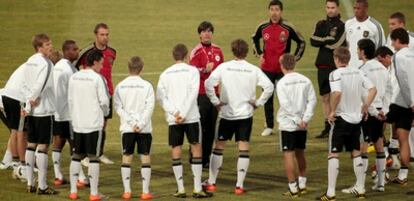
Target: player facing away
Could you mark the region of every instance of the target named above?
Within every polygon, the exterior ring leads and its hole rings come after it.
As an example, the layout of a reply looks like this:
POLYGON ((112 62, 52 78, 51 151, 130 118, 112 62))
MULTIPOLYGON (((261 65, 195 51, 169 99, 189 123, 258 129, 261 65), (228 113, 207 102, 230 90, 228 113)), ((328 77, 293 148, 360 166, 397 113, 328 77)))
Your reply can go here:
POLYGON ((90 163, 88 167, 88 174, 90 185, 90 192, 89 201, 97 201, 101 200, 103 196, 98 193, 98 187, 100 170, 99 163, 99 156, 102 140, 102 130, 104 126, 104 116, 109 113, 109 96, 104 79, 97 72, 101 71, 103 60, 103 54, 99 51, 93 50, 88 55, 86 61, 86 66, 78 72, 71 76, 69 81, 68 96, 69 112, 72 122, 74 133, 74 149, 70 166, 70 193, 69 198, 73 200, 78 199, 78 193, 77 184, 79 172, 81 168, 81 160, 86 157, 89 157, 90 163))
POLYGON ((376 51, 374 42, 368 39, 363 39, 358 42, 358 55, 363 64, 360 68, 375 86, 377 90, 376 96, 368 111, 368 118, 362 121, 362 128, 364 140, 361 145, 362 158, 365 172, 367 172, 368 166, 368 154, 367 152, 369 143, 374 143, 376 152, 376 165, 378 177, 378 181, 372 189, 383 193, 385 182, 386 158, 384 150, 384 130, 385 116, 388 112, 392 93, 392 89, 390 76, 385 66, 376 59, 375 58, 375 51, 376 51))
POLYGON ((149 190, 149 186, 151 177, 150 153, 152 141, 152 125, 151 118, 153 113, 155 100, 154 95, 154 91, 151 83, 141 78, 140 74, 144 66, 143 60, 137 56, 133 56, 128 62, 129 76, 122 81, 116 86, 114 96, 114 106, 116 111, 120 117, 120 130, 122 138, 122 149, 123 153, 122 158, 121 174, 124 188, 123 199, 131 199, 132 196, 132 192, 130 184, 131 176, 131 164, 135 148, 137 145, 137 151, 140 157, 141 163, 142 193, 140 199, 143 200, 148 200, 152 199, 152 195, 149 190))
POLYGON ((191 167, 194 178, 194 183, 193 198, 203 198, 212 197, 211 193, 203 191, 201 182, 202 170, 202 155, 200 117, 197 101, 200 75, 197 69, 185 63, 188 57, 188 50, 186 46, 182 44, 178 44, 173 48, 172 55, 176 63, 165 70, 160 76, 157 88, 157 98, 165 112, 167 122, 169 126, 169 144, 171 147, 172 163, 172 167, 177 184, 177 191, 173 196, 181 198, 186 197, 183 178, 183 166, 181 160, 183 140, 185 134, 191 147, 191 167))
POLYGON ((376 93, 376 88, 368 78, 359 69, 350 67, 348 65, 350 58, 350 53, 347 48, 341 47, 334 50, 334 60, 338 69, 334 71, 330 74, 330 86, 332 90, 331 95, 332 100, 331 103, 332 110, 329 116, 329 120, 333 127, 329 139, 328 170, 328 188, 326 193, 316 199, 321 201, 335 200, 335 194, 336 182, 339 171, 339 154, 345 145, 346 151, 350 151, 353 162, 353 166, 356 179, 356 184, 352 191, 358 198, 365 198, 365 173, 361 156, 360 147, 360 138, 361 130, 360 123, 364 114, 366 116, 368 109, 375 97, 376 93))
MULTIPOLYGON (((261 69, 273 84, 283 76, 280 66, 279 59, 282 54, 291 52, 291 46, 292 42, 295 42, 297 46, 294 52, 295 57, 297 61, 301 59, 305 49, 305 41, 301 34, 286 20, 282 18, 283 12, 283 3, 279 0, 271 0, 268 5, 269 20, 266 21, 259 24, 252 37, 254 45, 253 46, 254 53, 260 58, 261 69), (261 38, 263 41, 264 47, 261 50, 261 38)), ((264 106, 266 122, 266 127, 261 134, 263 136, 268 136, 273 133, 274 123, 274 116, 273 93, 264 106)))
POLYGON ((216 191, 216 180, 221 166, 223 162, 223 152, 227 141, 231 140, 235 134, 235 140, 238 144, 239 156, 237 164, 237 181, 235 191, 234 191, 237 196, 245 193, 244 186, 244 182, 249 166, 249 142, 252 129, 253 119, 253 113, 256 108, 264 105, 273 93, 274 86, 262 71, 257 67, 249 63, 245 59, 248 52, 248 45, 243 39, 236 39, 231 44, 232 51, 235 58, 218 66, 216 70, 212 73, 205 83, 207 95, 218 110, 220 119, 214 149, 210 159, 209 178, 206 185, 206 189, 211 192, 216 191), (260 98, 256 100, 256 86, 260 86, 263 90, 260 98), (221 94, 220 98, 216 96, 215 89, 218 85, 220 88, 221 94))
POLYGON ((294 56, 290 54, 285 54, 280 58, 281 68, 284 75, 282 79, 277 83, 276 90, 280 106, 277 115, 277 120, 279 124, 280 136, 280 147, 283 152, 283 157, 285 170, 288 180, 288 191, 282 195, 296 198, 301 194, 306 193, 306 161, 304 151, 306 147, 307 129, 309 123, 313 115, 313 111, 316 104, 316 95, 311 81, 306 77, 294 71, 296 62, 294 56), (295 175, 297 171, 299 174, 295 175))
POLYGON ((396 28, 391 34, 392 45, 397 52, 394 54, 393 61, 393 65, 395 69, 395 73, 399 88, 397 95, 392 98, 389 112, 387 115, 387 122, 395 124, 396 132, 399 141, 400 151, 401 167, 397 177, 392 180, 392 182, 403 185, 407 185, 407 177, 410 158, 410 150, 408 137, 413 119, 414 103, 414 80, 412 76, 414 73, 414 52, 409 49, 409 35, 405 29, 401 28, 396 28))
POLYGON ((68 104, 68 87, 70 78, 77 70, 72 64, 78 57, 79 49, 75 41, 71 40, 67 40, 62 44, 63 58, 56 63, 53 69, 53 74, 55 91, 56 105, 56 111, 54 115, 53 147, 52 156, 55 177, 54 184, 56 186, 58 186, 69 183, 64 179, 61 169, 61 152, 67 140, 70 147, 70 152, 72 152, 73 145, 72 140, 73 133, 71 128, 68 104))
POLYGON ((54 194, 58 193, 47 185, 48 150, 52 133, 53 119, 53 115, 55 111, 55 102, 53 78, 52 70, 53 66, 52 62, 47 58, 51 53, 53 48, 51 39, 45 34, 38 34, 33 37, 32 43, 37 53, 30 57, 26 63, 24 71, 24 89, 28 90, 29 92, 25 107, 22 111, 23 115, 27 116, 28 122, 28 144, 25 157, 26 163, 26 173, 28 188, 28 192, 33 193, 36 189, 34 185, 34 179, 33 175, 35 162, 39 170, 38 175, 38 181, 37 194, 54 194), (35 153, 37 148, 37 155, 35 153))

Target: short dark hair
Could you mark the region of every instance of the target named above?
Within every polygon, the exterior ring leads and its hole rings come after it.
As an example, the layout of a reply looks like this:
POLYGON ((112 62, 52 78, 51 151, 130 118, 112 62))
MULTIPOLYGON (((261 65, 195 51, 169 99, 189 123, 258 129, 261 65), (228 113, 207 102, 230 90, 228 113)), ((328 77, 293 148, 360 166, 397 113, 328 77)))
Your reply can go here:
POLYGON ((291 54, 287 53, 287 54, 282 55, 281 64, 286 70, 293 70, 295 68, 296 62, 295 56, 291 54))
POLYGON ((99 29, 101 28, 105 29, 109 29, 109 26, 107 24, 103 23, 99 23, 95 26, 94 31, 94 33, 97 34, 99 29))
POLYGON ((144 64, 143 60, 138 56, 133 56, 133 58, 132 56, 128 62, 128 68, 130 73, 138 74, 142 71, 144 64))
POLYGON ((246 58, 248 51, 248 46, 247 42, 242 39, 237 39, 233 41, 232 40, 231 47, 232 51, 234 56, 240 59, 242 59, 246 58))
POLYGON ((358 48, 362 51, 364 51, 364 54, 368 60, 373 59, 375 56, 375 52, 376 48, 375 44, 372 40, 368 39, 360 39, 357 44, 358 48))
POLYGON ((32 40, 32 44, 34 48, 36 51, 41 47, 42 47, 44 43, 50 41, 50 39, 48 35, 43 33, 39 33, 41 34, 37 34, 33 36, 32 40))
POLYGON ((101 51, 99 50, 91 50, 87 55, 86 59, 86 63, 89 67, 93 66, 93 65, 95 61, 98 62, 103 58, 103 55, 101 51))
POLYGON ((200 23, 197 29, 198 33, 199 34, 204 31, 210 30, 213 34, 214 32, 214 27, 212 23, 208 21, 204 21, 200 23))
POLYGON ((175 46, 174 47, 172 51, 172 54, 175 61, 184 60, 188 53, 188 49, 187 48, 185 45, 180 43, 175 46))
POLYGON ((392 56, 395 54, 392 51, 392 50, 385 46, 382 46, 380 47, 376 50, 375 55, 376 57, 380 56, 381 57, 386 57, 387 55, 392 56))
POLYGON ((370 6, 369 5, 368 0, 356 0, 355 3, 362 4, 366 7, 370 6))
POLYGON ((336 58, 343 64, 348 64, 350 60, 350 50, 349 52, 348 48, 344 47, 340 47, 334 50, 334 58, 336 58))
POLYGON ((391 37, 391 40, 395 40, 394 41, 398 39, 399 40, 401 44, 409 44, 409 36, 407 32, 404 28, 398 28, 394 30, 393 30, 390 37, 391 37))
POLYGON ((271 6, 279 6, 280 10, 283 10, 283 3, 279 0, 271 0, 268 5, 268 8, 269 10, 271 6))
POLYGON ((64 52, 68 50, 69 50, 69 49, 71 45, 75 45, 77 43, 73 40, 65 40, 62 46, 62 51, 64 52))
POLYGON ((327 2, 335 3, 338 7, 340 4, 339 0, 326 0, 326 3, 329 3, 327 2))
POLYGON ((399 12, 394 12, 396 13, 391 14, 389 18, 392 19, 396 19, 400 22, 404 24, 406 23, 405 15, 403 13, 399 12))

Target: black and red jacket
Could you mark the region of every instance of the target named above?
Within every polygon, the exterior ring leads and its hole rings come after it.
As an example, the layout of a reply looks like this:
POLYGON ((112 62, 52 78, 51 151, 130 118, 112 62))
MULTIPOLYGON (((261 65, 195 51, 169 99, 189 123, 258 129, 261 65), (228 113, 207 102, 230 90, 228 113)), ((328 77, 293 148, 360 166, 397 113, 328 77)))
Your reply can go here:
POLYGON ((281 70, 279 60, 280 56, 286 53, 290 53, 291 49, 291 44, 292 40, 298 44, 294 53, 296 60, 300 60, 304 52, 305 48, 305 42, 303 37, 298 31, 293 28, 294 27, 282 18, 279 23, 275 23, 271 22, 271 20, 261 23, 256 30, 252 37, 254 44, 254 52, 257 56, 263 54, 265 61, 261 66, 263 71, 275 73, 281 73, 281 70), (261 48, 260 39, 263 39, 263 51, 261 48))

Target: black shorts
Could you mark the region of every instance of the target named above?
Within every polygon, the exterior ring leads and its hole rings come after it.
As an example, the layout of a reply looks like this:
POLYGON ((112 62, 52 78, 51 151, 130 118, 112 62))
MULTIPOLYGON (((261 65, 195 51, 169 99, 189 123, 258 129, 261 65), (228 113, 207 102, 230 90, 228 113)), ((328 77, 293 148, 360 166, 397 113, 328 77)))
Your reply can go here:
POLYGON ((109 111, 108 115, 107 115, 103 118, 108 119, 112 119, 113 113, 113 101, 111 96, 109 99, 109 111))
POLYGON ((318 67, 318 77, 319 93, 321 96, 327 94, 329 94, 331 91, 330 87, 329 78, 330 73, 336 69, 337 68, 323 68, 319 69, 318 67))
POLYGON ((329 146, 330 150, 328 150, 332 153, 335 153, 342 152, 344 145, 346 151, 360 150, 360 145, 361 125, 359 124, 352 124, 347 122, 343 119, 341 117, 337 117, 337 118, 333 126, 333 130, 329 137, 329 146))
POLYGON ((237 120, 232 120, 220 119, 219 125, 217 133, 217 138, 219 141, 223 141, 232 140, 232 139, 234 133, 236 142, 241 141, 245 141, 249 142, 252 129, 253 119, 251 116, 250 118, 237 120))
POLYGON ((45 144, 50 144, 53 131, 53 116, 39 117, 29 116, 27 117, 28 125, 28 143, 45 144))
POLYGON ((100 151, 101 147, 102 137, 102 131, 93 131, 95 132, 87 133, 80 133, 74 132, 74 137, 73 141, 74 145, 74 153, 80 155, 80 156, 85 155, 90 155, 99 156, 100 151))
POLYGON ((201 143, 202 134, 201 133, 200 123, 196 121, 196 123, 183 124, 179 125, 170 125, 169 128, 169 145, 173 147, 179 146, 183 145, 184 139, 184 134, 186 134, 188 142, 191 144, 197 144, 201 143))
POLYGON ((62 138, 69 139, 73 139, 73 131, 71 125, 69 121, 54 121, 53 125, 53 136, 59 136, 62 138))
POLYGON ((306 130, 302 130, 298 131, 291 131, 293 132, 287 131, 281 131, 281 137, 280 142, 282 152, 283 151, 293 151, 297 149, 299 149, 303 150, 306 148, 307 132, 306 130))
POLYGON ((4 108, 5 115, 7 120, 7 123, 10 129, 19 130, 26 130, 25 119, 27 118, 22 117, 21 119, 21 108, 24 107, 24 104, 20 105, 22 104, 17 100, 10 98, 6 96, 2 96, 2 100, 4 108))
POLYGON ((149 133, 123 133, 122 136, 122 147, 123 155, 131 155, 134 153, 135 145, 137 145, 137 153, 143 155, 149 155, 150 153, 152 141, 152 135, 149 133))
POLYGON ((395 104, 391 104, 389 110, 389 111, 386 116, 387 118, 386 122, 387 121, 389 123, 394 123, 396 128, 399 128, 404 129, 410 131, 412 126, 413 117, 413 113, 411 109, 412 108, 405 108, 395 104))
POLYGON ((373 116, 369 116, 367 120, 368 121, 362 121, 362 129, 365 143, 366 142, 371 142, 375 143, 377 142, 379 138, 383 138, 384 136, 384 123, 386 122, 377 119, 377 118, 373 116))

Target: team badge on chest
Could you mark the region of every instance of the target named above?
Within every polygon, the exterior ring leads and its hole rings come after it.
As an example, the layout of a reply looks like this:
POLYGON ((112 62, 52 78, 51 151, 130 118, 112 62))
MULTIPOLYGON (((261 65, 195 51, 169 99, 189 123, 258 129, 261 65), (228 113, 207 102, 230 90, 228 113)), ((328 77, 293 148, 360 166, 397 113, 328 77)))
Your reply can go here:
POLYGON ((263 35, 263 39, 266 41, 270 39, 270 34, 269 33, 266 33, 263 35))
POLYGON ((220 61, 220 57, 221 56, 217 55, 215 57, 216 62, 219 62, 220 61))
POLYGON ((363 33, 363 37, 366 38, 369 36, 369 31, 364 31, 363 33))

